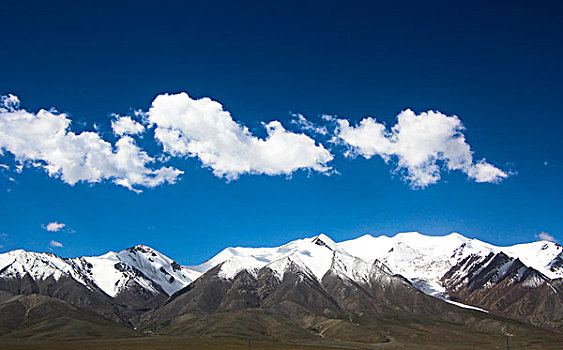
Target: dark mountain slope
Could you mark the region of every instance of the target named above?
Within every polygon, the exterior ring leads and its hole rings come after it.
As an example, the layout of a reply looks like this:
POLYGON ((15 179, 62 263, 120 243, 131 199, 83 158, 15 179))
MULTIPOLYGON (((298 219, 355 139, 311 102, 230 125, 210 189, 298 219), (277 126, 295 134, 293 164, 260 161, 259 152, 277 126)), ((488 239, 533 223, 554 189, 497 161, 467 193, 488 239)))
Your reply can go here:
POLYGON ((495 314, 529 323, 538 326, 563 330, 563 292, 561 279, 550 280, 538 271, 523 264, 520 260, 509 257, 503 253, 495 254, 490 254, 486 257, 476 256, 469 256, 451 269, 442 279, 443 283, 452 299, 484 308, 495 314))
POLYGON ((15 294, 27 295, 38 294, 59 299, 70 303, 74 305, 97 313, 111 320, 134 326, 137 318, 143 313, 155 307, 163 304, 167 298, 165 294, 152 295, 137 285, 132 285, 114 298, 109 296, 93 284, 86 286, 69 276, 63 276, 57 279, 50 276, 44 279, 34 280, 29 274, 14 278, 0 278, 0 290, 15 294))
POLYGON ((335 252, 330 269, 320 281, 303 265, 290 259, 283 263, 287 266, 281 279, 270 267, 265 267, 254 273, 242 269, 232 280, 221 276, 221 266, 214 268, 186 288, 173 295, 164 306, 142 316, 141 325, 145 331, 167 334, 178 334, 218 336, 278 337, 283 340, 289 334, 300 339, 327 339, 370 342, 385 341, 386 337, 380 330, 400 320, 410 324, 434 328, 447 327, 471 329, 476 332, 499 334, 522 326, 481 312, 461 308, 422 293, 403 277, 390 274, 386 268, 378 262, 370 265, 360 260, 351 262, 352 257, 335 252), (354 274, 350 275, 346 268, 354 265, 354 274))
POLYGON ((41 295, 33 294, 29 295, 20 295, 8 297, 4 296, 0 306, 0 336, 3 338, 36 339, 44 340, 49 339, 75 339, 105 337, 111 338, 137 336, 136 332, 129 328, 118 324, 102 317, 98 314, 81 309, 63 301, 41 295))

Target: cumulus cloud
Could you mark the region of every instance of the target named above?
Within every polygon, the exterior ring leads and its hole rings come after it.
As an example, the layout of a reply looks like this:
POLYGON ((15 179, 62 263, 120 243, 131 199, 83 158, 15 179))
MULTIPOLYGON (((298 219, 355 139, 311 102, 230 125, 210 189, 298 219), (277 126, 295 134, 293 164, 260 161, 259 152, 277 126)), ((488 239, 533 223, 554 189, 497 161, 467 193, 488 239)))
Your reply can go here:
POLYGON ((542 240, 544 240, 552 242, 556 242, 556 240, 553 236, 546 232, 541 232, 538 234, 536 234, 536 238, 542 240))
POLYGON ((111 126, 115 134, 119 136, 126 135, 134 135, 143 133, 145 131, 145 127, 141 124, 133 119, 129 116, 117 116, 116 114, 116 119, 111 122, 111 126))
POLYGON ((330 152, 307 135, 289 132, 277 121, 263 123, 267 133, 267 138, 256 137, 245 126, 234 120, 229 112, 224 110, 221 104, 209 98, 193 99, 187 93, 157 95, 147 114, 149 123, 155 127, 155 137, 163 146, 165 151, 174 156, 197 157, 204 166, 211 168, 216 176, 235 179, 244 174, 265 174, 269 175, 290 174, 299 169, 306 169, 322 172, 330 172, 330 167, 326 165, 333 157, 330 152))
POLYGON ((489 182, 496 183, 507 177, 508 173, 483 160, 474 163, 473 154, 463 132, 464 128, 458 116, 447 116, 439 112, 429 111, 417 115, 412 110, 405 110, 398 115, 396 123, 389 131, 385 125, 370 117, 364 119, 357 125, 351 125, 348 120, 336 119, 335 142, 339 142, 349 146, 348 156, 360 155, 366 158, 370 158, 375 155, 382 157, 386 162, 396 160, 396 169, 413 188, 424 188, 439 181, 441 177, 441 170, 445 169, 449 171, 458 170, 464 172, 468 177, 477 182, 489 182))
POLYGON ((94 132, 84 132, 77 134, 69 130, 71 121, 66 114, 43 109, 33 113, 20 108, 19 101, 15 95, 3 96, 0 105, 0 152, 7 151, 14 155, 20 170, 23 164, 43 168, 50 176, 57 177, 71 185, 81 181, 93 183, 108 179, 119 185, 138 192, 138 187, 154 187, 164 183, 174 183, 183 172, 171 167, 150 168, 147 166, 155 160, 138 147, 130 136, 121 136, 114 146, 94 132))
POLYGON ((63 246, 63 244, 57 241, 53 240, 51 240, 49 244, 50 247, 57 248, 62 248, 63 246))
MULTIPOLYGON (((406 110, 398 115, 396 124, 390 129, 373 118, 366 118, 354 126, 347 120, 325 115, 321 124, 311 122, 302 115, 296 113, 290 123, 301 132, 287 131, 279 121, 261 123, 267 133, 265 137, 256 136, 243 124, 234 120, 220 103, 209 98, 193 99, 186 93, 158 95, 147 112, 138 111, 132 116, 113 115, 112 131, 119 138, 113 144, 100 137, 101 131, 76 133, 71 130, 71 121, 66 114, 44 109, 34 113, 21 108, 18 98, 12 95, 0 97, 0 153, 9 152, 15 157, 14 172, 19 173, 26 166, 41 168, 50 176, 59 178, 70 185, 80 182, 95 183, 108 180, 137 192, 144 187, 153 187, 166 183, 175 183, 183 171, 174 168, 157 165, 168 161, 170 157, 196 157, 203 166, 210 168, 216 176, 232 180, 244 174, 289 175, 298 170, 305 170, 330 173, 336 171, 329 167, 334 155, 316 139, 324 141, 332 137, 332 141, 348 146, 345 156, 379 157, 395 165, 395 170, 414 188, 424 188, 439 181, 443 170, 464 172, 472 181, 497 183, 510 175, 483 159, 476 161, 463 133, 464 128, 458 117, 431 111, 419 114, 406 110), (164 152, 151 157, 137 145, 132 136, 145 133, 150 128, 157 142, 162 145, 164 152), (335 126, 334 132, 326 127, 335 126)), ((0 164, 0 170, 11 170, 7 165, 0 164)))
POLYGON ((53 222, 52 222, 42 226, 44 229, 50 232, 57 232, 64 228, 67 225, 63 223, 53 222))

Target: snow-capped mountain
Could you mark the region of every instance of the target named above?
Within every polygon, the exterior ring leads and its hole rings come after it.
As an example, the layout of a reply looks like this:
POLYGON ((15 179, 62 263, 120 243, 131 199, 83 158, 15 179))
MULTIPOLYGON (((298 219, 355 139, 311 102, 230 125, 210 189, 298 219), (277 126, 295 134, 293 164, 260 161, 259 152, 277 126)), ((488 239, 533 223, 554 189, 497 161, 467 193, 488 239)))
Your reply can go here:
POLYGON ((442 277, 442 281, 445 288, 452 292, 457 293, 464 288, 468 288, 472 291, 479 289, 488 289, 504 280, 507 285, 522 283, 522 287, 532 288, 536 288, 546 281, 547 277, 533 268, 526 266, 518 259, 513 258, 501 252, 496 254, 491 253, 486 256, 470 255, 465 258, 452 268, 442 277))
POLYGON ((180 265, 166 256, 151 248, 143 245, 139 245, 119 252, 109 252, 101 256, 83 257, 68 260, 79 267, 81 271, 108 295, 114 297, 129 284, 134 283, 156 294, 161 290, 170 295, 183 288, 201 275, 201 273, 180 265))
MULTIPOLYGON (((560 327, 560 323, 547 308, 563 309, 563 301, 561 297, 563 248, 556 243, 543 241, 504 247, 490 244, 454 233, 444 236, 426 236, 416 232, 408 232, 391 237, 383 236, 375 237, 367 235, 353 240, 336 243, 324 235, 294 241, 279 247, 267 248, 227 248, 205 263, 191 268, 202 273, 212 271, 219 278, 232 282, 242 273, 247 273, 257 280, 265 271, 271 271, 278 284, 285 279, 287 271, 308 276, 324 288, 328 288, 326 279, 336 275, 340 279, 358 284, 357 294, 364 288, 373 288, 374 284, 384 289, 389 287, 390 276, 394 274, 403 276, 422 292, 445 300, 461 307, 502 315, 541 326, 560 327)), ((339 295, 339 288, 345 288, 338 282, 338 287, 330 290, 331 295, 339 295)), ((355 300, 355 294, 347 294, 351 300, 355 300)), ((348 303, 342 298, 341 303, 348 303)))
POLYGON ((449 270, 441 279, 442 285, 446 289, 448 297, 472 305, 476 305, 493 313, 537 325, 558 328, 562 327, 560 311, 563 307, 563 279, 550 279, 539 271, 522 263, 520 259, 511 257, 501 251, 500 253, 491 253, 486 256, 474 255, 469 255, 449 270), (550 315, 558 314, 555 318, 550 315))
MULTIPOLYGON (((470 317, 465 311, 421 292, 402 276, 393 274, 380 262, 369 263, 342 250, 325 235, 296 241, 278 248, 231 248, 218 255, 223 258, 208 263, 207 270, 201 277, 173 296, 162 307, 148 312, 142 316, 141 325, 154 331, 169 325, 177 325, 190 320, 222 315, 245 310, 251 310, 285 320, 309 330, 313 329, 322 336, 329 334, 330 330, 345 327, 339 320, 343 318, 349 322, 357 315, 377 315, 391 318, 398 315, 408 315, 447 321, 453 317, 460 320, 470 317), (243 267, 246 262, 250 268, 243 267)), ((350 334, 348 339, 354 339, 354 335, 350 334)), ((232 327, 239 327, 239 321, 232 327)))
POLYGON ((265 248, 251 248, 241 247, 225 249, 202 265, 190 267, 192 269, 203 273, 216 266, 221 265, 220 272, 224 278, 232 278, 243 269, 253 273, 266 266, 278 271, 278 276, 283 275, 283 258, 288 257, 294 261, 301 263, 313 272, 319 281, 329 268, 333 254, 337 252, 343 255, 356 257, 368 263, 378 262, 394 273, 399 274, 407 278, 419 289, 430 295, 447 297, 446 289, 441 279, 449 270, 470 256, 478 256, 484 258, 491 254, 503 253, 512 258, 520 260, 523 264, 536 270, 550 279, 563 277, 563 247, 553 242, 541 241, 504 247, 491 245, 476 239, 471 239, 455 233, 444 236, 428 236, 415 232, 399 233, 392 237, 366 235, 352 240, 336 243, 324 234, 311 238, 296 240, 279 247, 265 248))
POLYGON ((86 283, 78 271, 74 270, 72 264, 70 264, 63 259, 51 253, 41 253, 27 252, 23 250, 15 250, 0 255, 0 269, 2 278, 21 278, 27 274, 34 280, 43 280, 51 277, 58 281, 63 276, 71 276, 82 283, 86 283))
MULTIPOLYGON (((348 297, 354 299, 354 293, 369 289, 407 281, 424 293, 454 302, 500 312, 513 312, 515 318, 524 319, 511 304, 523 302, 522 298, 542 300, 560 292, 563 273, 563 247, 555 243, 544 241, 500 247, 454 233, 446 236, 426 236, 413 231, 390 237, 384 236, 374 237, 369 235, 338 243, 323 234, 310 238, 295 240, 279 247, 253 248, 238 247, 225 249, 201 265, 184 267, 150 247, 140 245, 118 252, 110 252, 101 256, 83 257, 65 259, 49 253, 32 253, 18 250, 0 254, 0 289, 16 294, 38 293, 56 297, 102 313, 105 317, 114 317, 135 324, 143 313, 163 305, 169 297, 174 298, 195 288, 201 296, 214 295, 228 286, 233 290, 225 298, 225 303, 233 303, 233 295, 252 293, 243 298, 248 305, 260 305, 259 298, 244 299, 256 293, 261 294, 281 284, 290 295, 289 275, 300 276, 293 283, 301 283, 302 293, 309 287, 315 288, 323 295, 331 285, 329 300, 341 294, 337 289, 346 287, 348 297), (490 290, 502 294, 509 288, 512 292, 511 300, 495 305, 490 290), (206 281, 194 288, 194 281, 200 281, 206 275, 206 281), (241 279, 241 274, 245 276, 241 286, 234 282, 241 279), (359 287, 350 289, 349 284, 359 287), (249 287, 246 292, 239 291, 249 287)), ((213 301, 204 311, 217 310, 224 306, 213 301)), ((558 295, 555 303, 563 305, 558 295)), ((545 321, 535 314, 534 320, 545 321)), ((236 303, 243 302, 235 297, 236 303)))
POLYGON ((267 266, 273 270, 280 279, 285 271, 286 262, 289 260, 310 270, 317 279, 321 279, 330 267, 334 252, 337 251, 343 254, 348 254, 326 235, 322 234, 315 237, 296 240, 279 247, 265 248, 245 248, 241 247, 225 249, 211 259, 200 265, 189 267, 192 269, 203 273, 216 266, 221 265, 220 271, 220 275, 225 278, 233 278, 239 272, 244 269, 254 274, 263 267, 267 266))
MULTIPOLYGON (((419 289, 431 295, 441 295, 447 292, 441 280, 449 270, 470 256, 486 257, 490 254, 503 253, 538 271, 550 279, 563 277, 563 247, 553 242, 541 241, 504 247, 496 246, 455 233, 444 236, 428 236, 415 232, 399 233, 392 237, 367 235, 351 240, 336 243, 323 233, 315 237, 296 240, 279 247, 253 248, 241 247, 227 248, 204 263, 196 266, 183 266, 150 247, 140 245, 118 252, 109 252, 100 256, 83 257, 64 259, 50 253, 35 253, 18 250, 0 254, 0 277, 21 277, 27 273, 34 281, 51 277, 57 280, 62 276, 69 276, 86 286, 94 285, 113 298, 125 289, 135 285, 155 294, 162 292, 169 296, 185 287, 211 268, 220 265, 220 276, 230 279, 243 269, 253 274, 268 265, 281 279, 288 260, 307 268, 319 281, 329 269, 335 252, 345 257, 356 257, 370 264, 378 263, 391 272, 406 277, 419 289)), ((361 273, 350 266, 349 274, 361 273)))
POLYGON ((392 237, 383 236, 375 237, 367 235, 351 240, 342 242, 338 244, 344 250, 367 261, 379 260, 389 267, 394 273, 398 273, 409 279, 413 284, 426 293, 437 296, 444 295, 446 291, 441 281, 442 277, 453 267, 469 256, 473 255, 483 257, 493 254, 503 253, 510 257, 520 260, 523 264, 536 270, 551 279, 563 277, 563 270, 557 261, 563 256, 563 247, 553 242, 541 241, 511 246, 495 246, 476 239, 471 239, 455 233, 444 236, 428 236, 415 232, 399 233, 392 237))
POLYGON ((50 253, 36 253, 17 250, 0 254, 0 290, 15 294, 39 294, 60 299, 75 305, 101 314, 107 318, 134 326, 141 314, 164 303, 169 296, 186 286, 201 275, 201 273, 180 265, 164 255, 146 246, 139 245, 119 252, 109 252, 100 256, 65 259, 50 253))
POLYGON ((62 277, 69 277, 89 288, 95 286, 111 297, 115 297, 120 293, 134 285, 154 294, 163 293, 170 295, 182 288, 201 275, 201 273, 180 265, 164 255, 147 246, 140 245, 118 252, 109 252, 101 256, 83 257, 64 259, 50 253, 36 253, 17 250, 0 254, 0 274, 2 278, 13 279, 22 278, 27 275, 34 281, 40 281, 51 278, 57 281, 62 277))

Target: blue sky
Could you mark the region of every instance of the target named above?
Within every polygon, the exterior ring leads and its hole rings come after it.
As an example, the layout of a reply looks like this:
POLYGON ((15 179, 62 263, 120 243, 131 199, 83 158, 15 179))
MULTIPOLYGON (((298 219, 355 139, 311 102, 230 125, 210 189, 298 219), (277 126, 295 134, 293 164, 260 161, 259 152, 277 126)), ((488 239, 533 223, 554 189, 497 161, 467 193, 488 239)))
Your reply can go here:
MULTIPOLYGON (((563 227, 561 134, 563 37, 561 9, 557 2, 474 2, 465 5, 440 2, 369 5, 358 2, 287 2, 283 4, 244 2, 190 2, 97 4, 96 8, 73 2, 50 4, 35 2, 3 4, 3 53, 0 57, 0 95, 15 95, 33 123, 40 109, 53 109, 49 120, 71 124, 60 133, 35 138, 29 125, 0 124, 1 165, 0 174, 0 252, 20 248, 71 256, 103 253, 144 242, 185 264, 199 263, 228 245, 274 245, 323 232, 336 240, 413 230, 428 234, 445 234, 453 231, 500 245, 535 240, 542 231, 560 241, 563 227), (420 187, 408 180, 409 170, 429 172, 413 164, 413 151, 424 149, 406 132, 395 143, 390 129, 399 124, 397 115, 408 108, 414 113, 404 121, 423 121, 422 112, 440 111, 435 123, 455 123, 455 115, 465 128, 457 128, 436 146, 439 151, 458 156, 452 149, 464 144, 471 147, 470 162, 448 172, 448 158, 436 161, 441 179, 420 187), (86 130, 95 134, 97 145, 109 143, 109 153, 95 170, 105 174, 95 183, 92 176, 63 167, 49 174, 45 167, 65 161, 59 149, 47 151, 52 135, 79 135, 86 130), (206 132, 180 125, 187 115, 169 112, 169 106, 200 106, 203 96, 221 104, 230 124, 209 124, 206 132), (126 173, 111 168, 121 138, 138 158, 140 151, 157 160, 126 173), (133 117, 144 128, 141 134, 119 135, 111 127, 116 115, 133 117), (476 182, 475 166, 482 159, 506 176, 488 178, 491 182, 476 182), (280 143, 253 147, 269 137, 265 124, 279 120, 280 143), (230 125, 242 143, 230 143, 219 137, 217 125, 230 125), (370 117, 374 125, 386 128, 385 138, 359 128, 361 119, 370 117), (326 127, 327 135, 314 133, 295 122, 299 113, 317 127, 326 127), (150 110, 157 95, 186 93, 190 96, 173 101, 162 98, 161 108, 150 110), (170 135, 181 129, 184 136, 176 143, 155 136, 157 127, 170 135), (146 171, 165 168, 181 170, 182 174, 155 175, 146 171), (114 183, 123 180, 138 182, 132 187, 141 194, 114 183), (46 225, 53 222, 66 224, 57 230, 46 225), (17 149, 7 135, 19 137, 17 149), (248 161, 248 172, 235 168, 248 161), (212 150, 192 152, 203 144, 212 150), (32 157, 24 146, 42 154, 32 157), (287 146, 302 145, 293 154, 287 146), (156 178, 163 183, 155 187, 149 183, 156 178), (193 151, 181 151, 187 143, 193 151), (348 122, 348 130, 338 120, 348 122)), ((198 109, 197 118, 224 117, 213 105, 198 109)), ((18 113, 4 108, 3 120, 18 113)))

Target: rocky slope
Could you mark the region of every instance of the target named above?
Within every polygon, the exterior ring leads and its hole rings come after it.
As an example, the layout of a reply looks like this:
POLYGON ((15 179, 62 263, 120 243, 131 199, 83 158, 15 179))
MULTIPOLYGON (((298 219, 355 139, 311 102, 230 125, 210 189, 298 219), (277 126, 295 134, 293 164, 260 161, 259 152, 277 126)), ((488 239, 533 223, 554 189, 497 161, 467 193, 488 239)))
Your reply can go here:
POLYGON ((131 329, 114 323, 93 312, 82 309, 58 299, 36 294, 24 295, 15 295, 5 292, 0 292, 0 336, 4 339, 51 340, 66 340, 105 337, 111 338, 140 336, 131 329))
POLYGON ((470 255, 448 271, 441 280, 450 298, 467 304, 476 305, 497 314, 523 321, 534 325, 543 326, 559 329, 563 327, 563 287, 562 279, 551 280, 538 271, 523 264, 519 259, 510 257, 501 252, 496 254, 491 253, 486 256, 470 255))
POLYGON ((345 329, 358 317, 364 319, 370 315, 389 317, 415 317, 463 324, 473 317, 454 306, 432 297, 437 297, 463 307, 484 309, 480 318, 490 313, 553 329, 561 329, 562 312, 561 285, 563 248, 555 243, 542 241, 506 247, 500 247, 456 234, 439 237, 410 232, 390 237, 365 236, 338 244, 324 235, 294 241, 279 247, 263 248, 227 248, 203 264, 196 266, 182 266, 157 251, 142 245, 96 257, 61 258, 49 253, 32 253, 19 250, 0 254, 0 289, 13 294, 39 294, 60 299, 73 305, 93 311, 113 320, 149 330, 164 329, 202 318, 212 318, 221 313, 232 313, 258 310, 253 317, 263 311, 278 322, 291 322, 293 331, 299 329, 317 334, 329 334, 328 329, 345 329), (336 326, 329 320, 340 320, 341 326, 336 326))
POLYGON ((120 252, 110 252, 98 257, 82 257, 71 259, 64 259, 50 253, 35 253, 18 250, 0 254, 0 289, 15 294, 39 294, 57 298, 98 313, 113 320, 134 325, 136 318, 145 312, 162 304, 170 295, 184 287, 201 274, 180 265, 158 252, 148 247, 140 245, 120 252))

